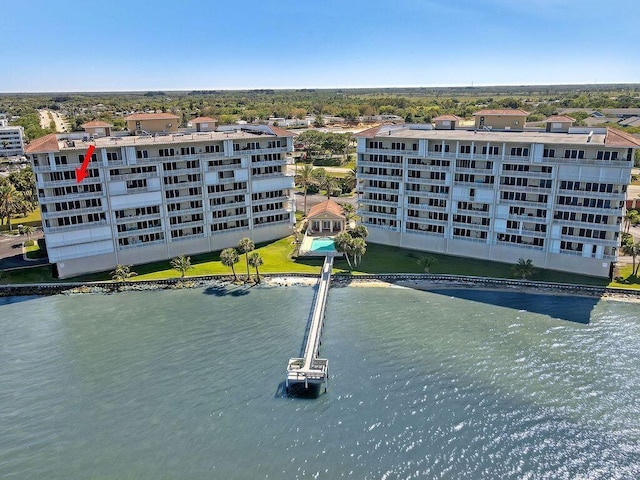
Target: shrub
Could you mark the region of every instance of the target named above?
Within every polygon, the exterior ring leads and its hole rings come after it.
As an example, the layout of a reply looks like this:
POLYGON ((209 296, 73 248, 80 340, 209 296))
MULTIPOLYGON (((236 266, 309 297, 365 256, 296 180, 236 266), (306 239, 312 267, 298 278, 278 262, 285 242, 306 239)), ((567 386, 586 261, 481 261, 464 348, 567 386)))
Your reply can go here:
POLYGON ((27 247, 31 247, 35 245, 36 244, 35 240, 31 239, 24 241, 24 245, 27 247))

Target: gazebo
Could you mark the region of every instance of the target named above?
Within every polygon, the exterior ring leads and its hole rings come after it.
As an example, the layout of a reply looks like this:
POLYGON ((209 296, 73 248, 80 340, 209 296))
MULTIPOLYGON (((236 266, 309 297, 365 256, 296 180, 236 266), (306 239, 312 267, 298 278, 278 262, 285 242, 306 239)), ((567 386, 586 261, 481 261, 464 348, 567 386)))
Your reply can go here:
POLYGON ((307 215, 308 223, 306 234, 310 236, 333 236, 345 230, 346 226, 346 217, 343 213, 342 207, 334 201, 330 199, 312 207, 307 215))

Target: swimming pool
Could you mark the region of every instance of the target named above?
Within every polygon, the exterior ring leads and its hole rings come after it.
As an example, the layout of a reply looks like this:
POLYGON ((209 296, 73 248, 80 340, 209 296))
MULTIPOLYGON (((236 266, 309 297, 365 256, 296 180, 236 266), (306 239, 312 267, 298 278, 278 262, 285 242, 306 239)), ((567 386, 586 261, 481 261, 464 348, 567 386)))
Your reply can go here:
POLYGON ((333 238, 327 237, 321 237, 317 238, 313 238, 311 246, 311 251, 316 252, 336 252, 333 238))

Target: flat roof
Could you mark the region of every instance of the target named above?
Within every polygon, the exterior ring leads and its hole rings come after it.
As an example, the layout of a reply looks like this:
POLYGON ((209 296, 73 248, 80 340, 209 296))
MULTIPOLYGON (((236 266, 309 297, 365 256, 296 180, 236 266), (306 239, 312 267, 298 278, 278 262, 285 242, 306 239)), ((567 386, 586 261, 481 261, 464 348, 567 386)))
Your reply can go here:
POLYGON ((584 129, 579 132, 571 133, 538 131, 478 130, 469 129, 439 130, 414 129, 401 127, 395 128, 383 127, 362 132, 357 136, 369 138, 417 139, 463 141, 473 141, 481 143, 496 142, 556 144, 592 145, 630 147, 640 147, 640 141, 622 132, 607 129, 604 134, 603 129, 584 129), (591 135, 590 131, 598 131, 591 135))
POLYGON ((194 143, 218 142, 229 139, 233 140, 271 138, 292 136, 291 132, 283 129, 278 129, 274 132, 265 131, 261 134, 243 130, 234 130, 217 132, 175 132, 152 136, 114 136, 91 139, 87 133, 55 134, 50 134, 32 141, 24 150, 29 154, 54 152, 86 149, 90 144, 98 148, 129 146, 160 145, 186 145, 194 143))

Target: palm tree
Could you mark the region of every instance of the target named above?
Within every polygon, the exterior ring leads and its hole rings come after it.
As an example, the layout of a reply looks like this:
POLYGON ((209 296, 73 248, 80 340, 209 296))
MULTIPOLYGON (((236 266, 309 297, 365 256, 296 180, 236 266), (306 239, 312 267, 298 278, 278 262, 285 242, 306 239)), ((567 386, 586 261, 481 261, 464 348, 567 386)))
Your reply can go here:
POLYGON ((357 182, 357 173, 355 169, 350 169, 346 176, 345 175, 344 181, 350 186, 351 190, 355 189, 357 182))
POLYGON ((111 272, 111 276, 114 281, 124 282, 131 277, 138 275, 136 272, 131 271, 131 266, 117 264, 114 271, 111 272))
POLYGON ((240 252, 245 254, 246 265, 247 269, 247 281, 250 281, 249 261, 248 257, 248 253, 254 250, 255 246, 254 242, 250 239, 244 236, 239 242, 237 247, 240 252))
POLYGON ((524 279, 525 279, 533 274, 534 265, 531 259, 527 259, 519 258, 517 264, 512 267, 514 274, 524 279))
POLYGON ((309 185, 316 183, 316 180, 313 174, 313 166, 309 164, 305 164, 299 171, 297 175, 298 179, 298 183, 302 186, 303 190, 304 198, 304 203, 303 207, 305 216, 307 212, 307 190, 309 185))
POLYGON ((28 239, 29 241, 30 239, 30 235, 34 233, 35 229, 33 226, 29 225, 24 225, 23 227, 22 225, 21 232, 22 234, 27 235, 28 239))
POLYGON ((264 264, 263 263, 263 259, 259 253, 257 252, 252 252, 250 256, 249 257, 249 264, 253 267, 254 267, 256 271, 257 283, 260 283, 261 279, 260 280, 259 267, 264 264))
POLYGON ((239 262, 239 254, 235 248, 227 248, 222 250, 220 254, 220 260, 223 265, 231 268, 234 276, 234 281, 238 283, 238 278, 235 270, 234 265, 239 262))
POLYGON ((623 244, 622 247, 623 253, 626 255, 632 256, 633 265, 632 266, 632 275, 637 276, 640 269, 640 263, 636 264, 636 260, 640 253, 640 241, 633 243, 633 239, 623 244))
POLYGON ((424 272, 426 273, 430 273, 433 267, 437 261, 433 256, 425 255, 421 255, 418 260, 417 264, 422 267, 424 272))
POLYGON ((353 238, 350 249, 353 259, 354 266, 358 266, 361 261, 362 256, 366 253, 367 246, 365 241, 363 237, 353 238))
POLYGON ((186 272, 190 269, 193 268, 190 261, 190 257, 186 256, 183 254, 179 256, 172 259, 170 263, 173 269, 178 271, 181 275, 182 280, 185 276, 186 272))
POLYGON ((624 231, 625 233, 629 233, 630 226, 635 223, 636 223, 637 220, 640 220, 640 214, 637 210, 631 209, 626 211, 624 218, 624 231))
POLYGON ((339 205, 342 207, 342 213, 344 214, 347 226, 348 227, 351 221, 355 219, 356 215, 355 210, 355 206, 352 204, 347 203, 343 203, 339 205))
POLYGON ((10 231, 12 231, 11 216, 21 211, 21 207, 22 199, 20 194, 12 184, 8 182, 6 182, 0 186, 0 223, 5 218, 10 231))
POLYGON ((338 187, 338 180, 334 177, 329 175, 325 175, 320 182, 320 188, 326 191, 327 199, 330 199, 332 194, 338 187))
POLYGON ((346 260, 349 266, 349 270, 354 270, 349 256, 352 250, 353 238, 347 231, 343 231, 338 234, 334 237, 334 246, 337 252, 344 254, 346 260))
POLYGON ((359 224, 361 225, 357 225, 354 229, 350 230, 350 235, 354 238, 359 238, 366 239, 368 236, 368 232, 367 228, 363 225, 359 224))

